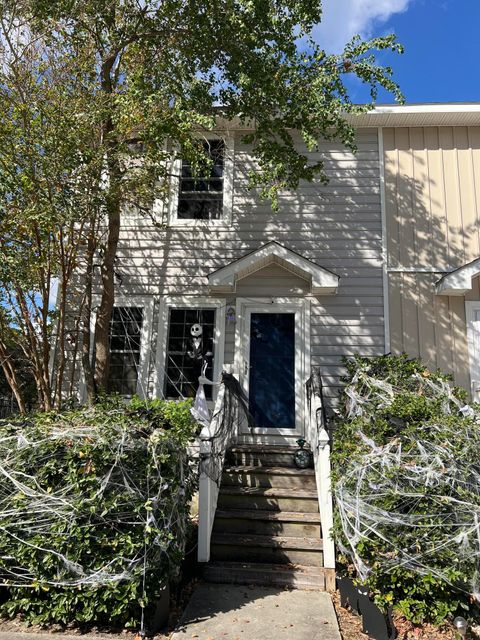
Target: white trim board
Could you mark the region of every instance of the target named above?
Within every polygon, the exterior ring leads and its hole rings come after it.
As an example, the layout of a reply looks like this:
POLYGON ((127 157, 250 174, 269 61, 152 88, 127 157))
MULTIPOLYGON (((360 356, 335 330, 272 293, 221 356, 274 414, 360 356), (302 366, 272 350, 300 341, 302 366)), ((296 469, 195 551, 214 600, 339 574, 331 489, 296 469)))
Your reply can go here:
POLYGON ((248 395, 249 339, 251 313, 295 313, 296 391, 297 404, 295 429, 284 429, 262 428, 255 429, 253 435, 249 432, 245 425, 241 425, 241 440, 246 441, 273 443, 288 443, 304 435, 304 431, 306 412, 304 386, 310 371, 310 300, 306 298, 237 298, 236 305, 235 364, 235 370, 238 374, 242 387, 248 395))
POLYGON ((386 213, 385 175, 384 141, 383 136, 383 130, 379 127, 378 130, 379 173, 380 191, 381 216, 382 236, 382 271, 383 293, 384 323, 384 352, 388 354, 391 350, 390 329, 389 296, 389 287, 387 266, 388 262, 387 218, 386 213))
POLYGON ((465 303, 467 338, 470 378, 471 382, 471 392, 472 400, 477 402, 480 401, 480 301, 468 301, 465 303))
MULTIPOLYGON (((185 296, 165 296, 160 298, 160 305, 155 364, 155 397, 163 397, 165 366, 165 357, 167 344, 169 309, 174 308, 196 309, 203 308, 211 308, 216 309, 215 322, 215 332, 214 341, 215 349, 213 367, 213 377, 215 382, 219 380, 223 369, 224 361, 225 335, 225 300, 207 297, 185 296)), ((213 386, 213 401, 216 397, 217 387, 213 386)))
POLYGON ((228 293, 236 292, 236 282, 271 264, 275 263, 311 283, 311 293, 315 295, 336 293, 339 282, 339 276, 305 258, 297 253, 275 241, 272 241, 264 245, 219 269, 209 274, 208 279, 210 291, 228 293))

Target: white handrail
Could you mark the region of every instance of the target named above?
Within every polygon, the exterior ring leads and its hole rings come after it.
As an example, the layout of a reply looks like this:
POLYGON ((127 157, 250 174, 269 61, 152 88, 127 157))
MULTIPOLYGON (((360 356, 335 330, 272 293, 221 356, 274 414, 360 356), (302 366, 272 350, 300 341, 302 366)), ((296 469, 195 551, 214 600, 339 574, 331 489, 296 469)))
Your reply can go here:
POLYGON ((223 416, 225 397, 225 384, 220 384, 214 410, 210 424, 203 427, 200 436, 200 463, 199 486, 199 496, 198 549, 197 554, 198 562, 208 562, 210 558, 210 544, 211 536, 219 494, 219 487, 226 451, 232 440, 236 435, 236 428, 231 434, 225 434, 226 438, 223 442, 217 440, 219 446, 219 455, 212 456, 213 448, 212 444, 215 437, 220 438, 219 429, 223 416), (217 482, 212 476, 213 474, 219 481, 217 482))
MULTIPOLYGON (((335 570, 335 549, 331 530, 333 526, 333 507, 331 483, 330 438, 326 430, 323 415, 323 409, 321 396, 319 392, 315 393, 315 385, 312 385, 310 397, 310 410, 307 414, 306 434, 305 438, 310 445, 313 456, 320 515, 323 541, 323 548, 324 568, 335 570)), ((335 588, 331 581, 326 587, 335 588)))

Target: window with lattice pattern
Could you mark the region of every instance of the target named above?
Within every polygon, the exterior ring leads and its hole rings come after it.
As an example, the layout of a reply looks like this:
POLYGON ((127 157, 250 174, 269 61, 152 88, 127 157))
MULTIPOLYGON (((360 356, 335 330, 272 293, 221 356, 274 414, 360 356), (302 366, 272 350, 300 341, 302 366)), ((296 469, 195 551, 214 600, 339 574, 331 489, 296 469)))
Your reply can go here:
MULTIPOLYGON (((215 309, 204 309, 170 308, 169 313, 167 345, 166 354, 164 391, 165 397, 194 397, 198 387, 198 377, 200 376, 203 363, 207 362, 206 377, 211 380, 213 375, 215 323, 216 314, 215 309), (193 325, 200 325, 202 332, 198 343, 198 336, 192 335, 192 329, 193 325)), ((205 385, 205 393, 208 400, 212 400, 212 389, 211 385, 205 385)))
POLYGON ((110 327, 110 369, 108 385, 108 392, 128 396, 134 395, 137 391, 139 373, 142 325, 143 321, 143 309, 139 307, 114 307, 110 327))
POLYGON ((223 209, 225 144, 223 140, 217 139, 203 142, 205 154, 211 159, 212 164, 206 165, 204 171, 195 173, 190 162, 186 160, 182 160, 177 216, 178 220, 217 220, 222 217, 223 209))

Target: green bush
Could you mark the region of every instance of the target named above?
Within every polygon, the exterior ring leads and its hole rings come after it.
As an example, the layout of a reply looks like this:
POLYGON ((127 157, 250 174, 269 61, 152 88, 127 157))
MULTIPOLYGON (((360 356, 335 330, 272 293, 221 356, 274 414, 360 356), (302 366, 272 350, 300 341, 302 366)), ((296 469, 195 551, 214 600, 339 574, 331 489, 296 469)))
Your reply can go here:
POLYGON ((465 391, 451 387, 448 376, 429 371, 417 360, 410 360, 405 356, 386 356, 370 359, 358 357, 346 363, 348 373, 335 426, 332 461, 336 508, 334 534, 341 551, 340 564, 370 588, 378 605, 385 606, 392 604, 412 622, 432 621, 437 624, 456 613, 478 615, 480 545, 478 521, 480 517, 480 435, 478 406, 465 410, 465 391))
POLYGON ((21 423, 0 423, 0 574, 2 583, 9 586, 9 599, 1 606, 1 614, 8 616, 19 614, 29 623, 90 623, 130 627, 139 624, 142 608, 151 608, 165 584, 177 576, 187 534, 189 501, 193 493, 196 474, 186 448, 197 428, 189 412, 190 402, 142 401, 135 399, 127 406, 116 400, 110 400, 99 406, 56 414, 38 414, 21 423))

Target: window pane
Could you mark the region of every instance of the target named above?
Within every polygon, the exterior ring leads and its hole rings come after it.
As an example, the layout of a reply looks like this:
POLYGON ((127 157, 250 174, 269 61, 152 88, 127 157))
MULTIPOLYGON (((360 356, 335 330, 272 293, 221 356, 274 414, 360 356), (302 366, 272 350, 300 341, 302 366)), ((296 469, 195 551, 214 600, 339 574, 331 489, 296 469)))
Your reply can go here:
POLYGON ((180 198, 179 201, 177 216, 180 219, 197 219, 201 220, 220 219, 222 214, 223 206, 223 198, 220 200, 211 198, 209 193, 207 197, 203 200, 199 200, 198 197, 192 198, 180 198))
MULTIPOLYGON (((203 363, 207 362, 206 376, 211 380, 213 375, 215 320, 216 309, 170 309, 165 368, 165 397, 194 397, 198 386, 198 381, 203 363), (201 330, 193 335, 191 330, 193 325, 200 325, 201 330), (182 323, 177 322, 182 317, 182 323)), ((205 390, 207 400, 212 398, 212 386, 206 385, 205 390)))
POLYGON ((137 390, 138 372, 140 360, 141 334, 143 319, 143 308, 131 307, 114 307, 110 328, 110 373, 108 387, 109 393, 117 393, 127 396, 135 394, 137 390))
POLYGON ((197 175, 193 175, 190 163, 186 160, 182 161, 177 217, 181 219, 192 219, 203 220, 218 219, 222 216, 223 202, 223 176, 225 145, 224 140, 211 140, 204 143, 205 153, 214 161, 210 168, 205 167, 204 172, 200 169, 197 175))

